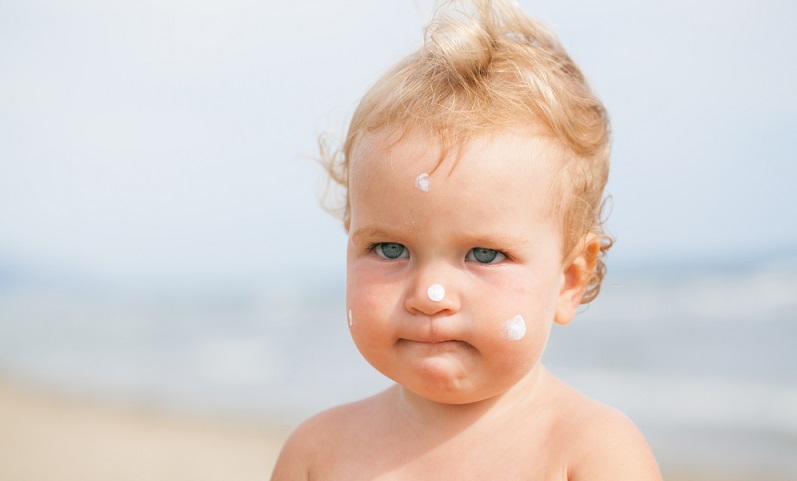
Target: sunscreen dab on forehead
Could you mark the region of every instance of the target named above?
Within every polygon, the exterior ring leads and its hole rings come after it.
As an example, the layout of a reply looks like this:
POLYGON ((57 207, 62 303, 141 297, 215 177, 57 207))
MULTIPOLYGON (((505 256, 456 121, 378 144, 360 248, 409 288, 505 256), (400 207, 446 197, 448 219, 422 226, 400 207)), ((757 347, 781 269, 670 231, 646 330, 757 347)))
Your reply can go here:
POLYGON ((511 319, 504 322, 502 329, 505 338, 510 341, 517 341, 523 338, 526 332, 526 326, 524 318, 520 315, 516 315, 511 319))
POLYGON ((416 178, 415 183, 417 188, 422 192, 429 192, 431 180, 429 174, 423 173, 416 178))
POLYGON ((434 302, 439 302, 443 300, 445 296, 445 290, 443 286, 439 284, 433 284, 427 289, 427 294, 430 300, 434 302))

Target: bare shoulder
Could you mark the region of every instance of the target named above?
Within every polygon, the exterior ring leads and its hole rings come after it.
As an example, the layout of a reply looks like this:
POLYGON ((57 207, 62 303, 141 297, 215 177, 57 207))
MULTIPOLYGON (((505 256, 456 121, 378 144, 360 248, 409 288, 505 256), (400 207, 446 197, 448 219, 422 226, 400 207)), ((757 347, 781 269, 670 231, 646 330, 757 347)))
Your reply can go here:
POLYGON ((271 481, 304 481, 315 479, 318 467, 330 468, 336 460, 347 459, 345 451, 356 437, 357 425, 367 416, 371 399, 332 408, 315 415, 305 421, 296 428, 285 442, 274 469, 271 481))
POLYGON ((572 391, 566 395, 568 400, 563 414, 557 424, 568 440, 568 480, 573 481, 624 481, 661 481, 661 475, 654 456, 642 434, 633 422, 626 416, 615 409, 572 391))

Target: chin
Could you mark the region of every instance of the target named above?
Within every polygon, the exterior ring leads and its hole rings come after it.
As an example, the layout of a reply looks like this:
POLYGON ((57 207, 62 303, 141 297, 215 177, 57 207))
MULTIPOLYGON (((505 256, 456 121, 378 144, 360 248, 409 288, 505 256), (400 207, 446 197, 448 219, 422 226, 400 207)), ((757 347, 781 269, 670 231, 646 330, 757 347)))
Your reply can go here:
POLYGON ((488 399, 491 395, 481 392, 475 391, 472 387, 462 386, 461 382, 443 379, 435 380, 427 379, 422 385, 418 385, 418 383, 406 384, 399 383, 406 389, 423 398, 429 401, 441 404, 454 405, 462 405, 475 403, 488 399))

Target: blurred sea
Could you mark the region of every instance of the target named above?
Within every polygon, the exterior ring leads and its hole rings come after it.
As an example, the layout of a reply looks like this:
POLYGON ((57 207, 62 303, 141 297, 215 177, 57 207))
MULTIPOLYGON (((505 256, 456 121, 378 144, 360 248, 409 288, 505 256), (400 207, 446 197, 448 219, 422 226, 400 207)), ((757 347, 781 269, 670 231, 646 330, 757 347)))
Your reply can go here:
MULTIPOLYGON (((45 277, 0 269, 0 373, 73 394, 160 408, 268 420, 289 427, 320 409, 374 393, 390 384, 361 359, 346 332, 343 279, 277 280, 208 289, 133 289, 107 286, 66 276, 45 277)), ((730 473, 758 473, 749 479, 762 479, 766 473, 786 480, 797 478, 797 255, 718 263, 703 262, 612 271, 598 299, 567 326, 555 326, 544 360, 552 371, 582 391, 627 413, 643 430, 661 463, 699 472, 720 468, 730 473)))

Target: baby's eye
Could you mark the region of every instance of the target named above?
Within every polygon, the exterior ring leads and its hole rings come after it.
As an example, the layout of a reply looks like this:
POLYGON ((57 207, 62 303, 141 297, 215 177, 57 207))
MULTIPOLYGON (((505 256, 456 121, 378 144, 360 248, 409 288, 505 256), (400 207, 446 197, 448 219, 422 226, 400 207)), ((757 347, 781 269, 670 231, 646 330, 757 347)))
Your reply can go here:
POLYGON ((473 261, 485 264, 491 264, 503 261, 506 257, 504 254, 496 250, 483 248, 472 248, 466 256, 466 261, 473 261))
POLYGON ((375 245, 373 249, 377 256, 381 258, 386 259, 409 258, 409 252, 403 244, 388 242, 386 243, 380 243, 375 245))

